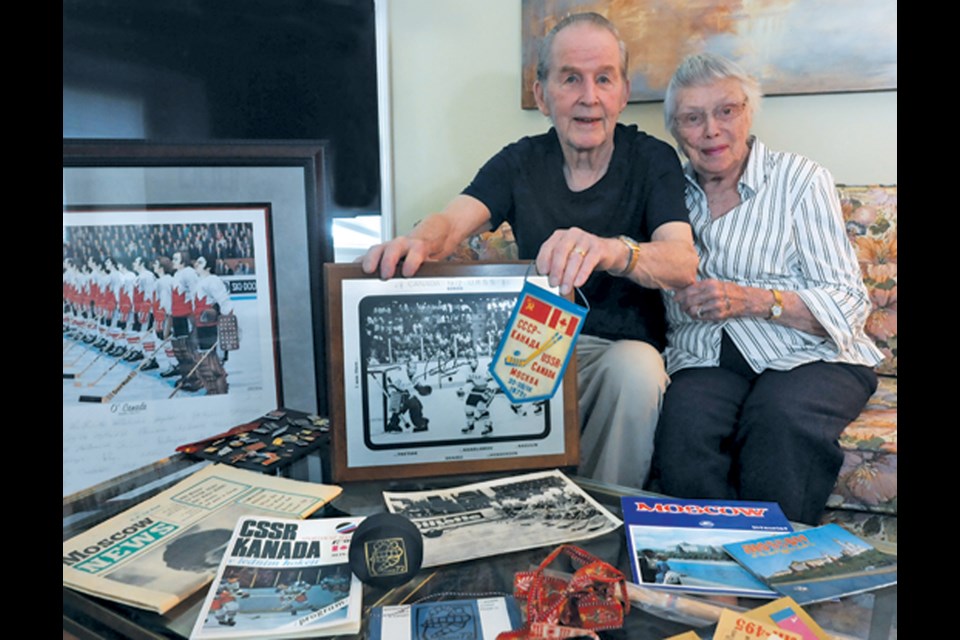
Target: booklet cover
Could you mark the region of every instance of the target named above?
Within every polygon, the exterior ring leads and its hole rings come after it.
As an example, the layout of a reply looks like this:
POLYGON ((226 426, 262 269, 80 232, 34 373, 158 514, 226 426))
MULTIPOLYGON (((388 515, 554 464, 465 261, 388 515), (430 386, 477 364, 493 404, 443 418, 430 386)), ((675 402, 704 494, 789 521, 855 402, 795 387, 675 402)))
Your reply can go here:
POLYGON ((358 633, 361 627, 362 583, 351 572, 348 555, 352 533, 363 518, 352 517, 294 520, 259 516, 242 518, 238 521, 192 632, 190 640, 247 638, 266 639, 314 637, 358 633))
POLYGON ((864 592, 897 583, 897 556, 884 553, 840 526, 833 523, 788 534, 764 537, 746 542, 730 543, 724 547, 739 563, 775 590, 802 605, 864 592))
POLYGON ((726 544, 792 531, 792 527, 777 503, 742 501, 699 500, 646 497, 622 497, 621 504, 634 581, 644 586, 669 591, 705 594, 723 594, 753 597, 775 597, 779 594, 731 559, 724 549, 726 544))
POLYGON ((496 640, 499 633, 519 629, 522 624, 522 616, 514 597, 493 597, 489 598, 427 602, 410 605, 375 607, 371 613, 369 627, 369 640, 417 640, 421 639, 496 640))
POLYGON ((802 636, 796 633, 779 628, 772 622, 756 619, 749 613, 736 612, 730 609, 723 609, 712 637, 717 640, 803 640, 802 636))
POLYGON ((777 627, 800 635, 803 640, 833 640, 792 598, 783 597, 751 610, 747 613, 751 616, 774 623, 777 627))

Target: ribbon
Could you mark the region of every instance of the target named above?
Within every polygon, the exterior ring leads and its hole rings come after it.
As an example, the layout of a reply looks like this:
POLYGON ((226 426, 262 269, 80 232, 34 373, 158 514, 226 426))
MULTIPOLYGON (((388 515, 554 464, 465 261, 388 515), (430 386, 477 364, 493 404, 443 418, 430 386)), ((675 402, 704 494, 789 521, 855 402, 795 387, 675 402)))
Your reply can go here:
POLYGON ((621 628, 630 605, 627 593, 625 576, 614 567, 580 548, 572 545, 560 545, 534 571, 518 572, 514 580, 514 595, 519 600, 526 600, 526 625, 519 630, 503 632, 497 635, 497 640, 539 640, 547 638, 569 638, 585 636, 599 640, 595 631, 621 628), (546 573, 546 568, 562 554, 569 556, 577 568, 569 580, 546 573))

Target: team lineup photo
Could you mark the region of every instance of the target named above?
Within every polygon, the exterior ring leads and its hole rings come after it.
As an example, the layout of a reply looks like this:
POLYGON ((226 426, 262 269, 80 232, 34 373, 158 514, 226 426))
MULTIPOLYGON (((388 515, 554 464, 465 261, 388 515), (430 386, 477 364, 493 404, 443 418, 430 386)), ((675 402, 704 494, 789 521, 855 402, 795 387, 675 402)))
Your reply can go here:
POLYGON ((269 209, 260 205, 247 207, 78 207, 65 209, 63 229, 63 333, 64 487, 85 486, 102 474, 106 479, 116 464, 148 464, 186 442, 211 434, 211 429, 227 429, 278 406, 278 381, 270 254, 268 247, 269 209))

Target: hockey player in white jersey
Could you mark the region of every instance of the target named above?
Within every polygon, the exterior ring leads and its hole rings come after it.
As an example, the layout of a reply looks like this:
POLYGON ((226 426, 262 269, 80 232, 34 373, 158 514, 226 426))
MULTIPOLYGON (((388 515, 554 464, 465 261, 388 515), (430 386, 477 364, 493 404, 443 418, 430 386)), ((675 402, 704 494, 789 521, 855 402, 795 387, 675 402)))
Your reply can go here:
POLYGON ((466 384, 458 390, 457 395, 465 400, 466 427, 461 430, 463 434, 473 433, 477 426, 481 427, 480 435, 489 435, 493 430, 493 426, 489 408, 495 396, 501 391, 488 372, 480 368, 476 358, 471 358, 469 365, 470 369, 466 384))
POLYGON ((103 290, 104 316, 106 323, 106 329, 107 343, 103 345, 103 349, 107 355, 120 357, 126 350, 120 327, 121 319, 119 309, 119 303, 122 284, 122 279, 119 269, 111 257, 104 258, 103 267, 104 278, 101 286, 103 290))
POLYGON ((195 270, 190 264, 190 256, 188 251, 182 250, 174 253, 172 257, 173 275, 173 285, 171 299, 172 344, 174 353, 178 363, 173 374, 180 374, 181 380, 177 382, 181 389, 188 391, 196 391, 203 387, 198 379, 182 379, 193 369, 199 358, 196 345, 192 335, 193 302, 196 284, 199 278, 195 270))
POLYGON ((177 365, 172 346, 167 340, 171 333, 172 288, 173 289, 172 263, 169 257, 159 257, 152 262, 152 269, 156 279, 151 309, 152 311, 155 337, 152 344, 147 345, 147 355, 155 360, 161 376, 175 375, 177 365))
POLYGON ((133 340, 136 333, 133 329, 134 323, 134 306, 133 302, 136 274, 128 268, 124 258, 115 258, 115 263, 117 278, 116 290, 117 300, 117 326, 119 346, 116 353, 118 357, 122 357, 126 360, 139 360, 137 352, 131 350, 133 340))
POLYGON ((229 353, 223 350, 223 360, 218 352, 218 328, 220 316, 233 313, 234 309, 227 286, 220 277, 211 272, 215 263, 212 256, 199 256, 194 263, 198 278, 196 284, 193 304, 197 343, 202 360, 196 372, 208 395, 222 394, 228 391, 227 373, 222 365, 229 353))
MULTIPOLYGON (((133 261, 133 269, 135 276, 132 295, 133 313, 128 341, 131 353, 127 360, 134 361, 147 357, 147 348, 153 334, 152 325, 152 301, 156 284, 156 276, 148 267, 142 256, 136 256, 133 261)), ((148 364, 144 368, 156 368, 148 364)))

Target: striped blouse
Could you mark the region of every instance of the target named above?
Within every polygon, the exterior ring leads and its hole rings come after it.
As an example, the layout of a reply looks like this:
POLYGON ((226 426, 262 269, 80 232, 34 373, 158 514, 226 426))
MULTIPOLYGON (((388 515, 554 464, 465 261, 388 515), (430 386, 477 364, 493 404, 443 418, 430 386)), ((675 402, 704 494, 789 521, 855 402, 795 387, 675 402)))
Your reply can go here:
POLYGON ((756 372, 767 369, 786 370, 814 361, 842 362, 875 366, 883 356, 863 330, 871 307, 854 250, 846 234, 835 185, 829 172, 811 160, 795 154, 770 151, 757 138, 751 138, 751 152, 738 186, 742 203, 716 220, 711 220, 706 195, 698 185, 689 163, 686 168, 686 199, 700 260, 698 278, 730 281, 747 286, 796 292, 829 335, 817 336, 756 317, 733 318, 717 322, 696 321, 683 313, 668 292, 664 295, 669 325, 666 355, 668 373, 691 367, 717 366, 723 329, 727 333, 756 372))

